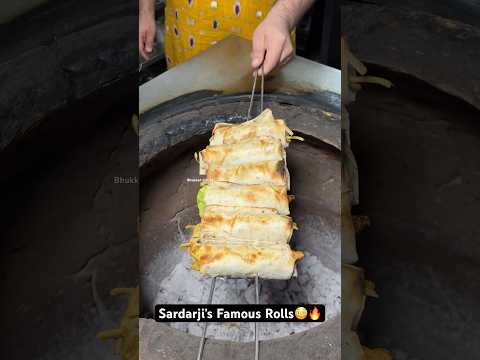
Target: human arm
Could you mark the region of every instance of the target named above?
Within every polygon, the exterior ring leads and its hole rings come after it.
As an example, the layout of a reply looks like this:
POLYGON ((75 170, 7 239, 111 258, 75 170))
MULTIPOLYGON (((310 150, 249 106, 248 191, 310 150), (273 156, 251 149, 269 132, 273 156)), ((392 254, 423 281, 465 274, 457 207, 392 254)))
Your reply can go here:
POLYGON ((271 72, 275 67, 288 61, 293 54, 293 46, 291 40, 290 34, 302 17, 314 2, 314 0, 278 0, 264 19, 256 29, 253 35, 252 42, 251 65, 253 69, 257 69, 261 65, 265 54, 265 60, 263 66, 265 74, 271 72))
POLYGON ((155 0, 139 0, 139 51, 142 57, 147 60, 150 58, 150 54, 152 53, 156 30, 155 15, 155 0))

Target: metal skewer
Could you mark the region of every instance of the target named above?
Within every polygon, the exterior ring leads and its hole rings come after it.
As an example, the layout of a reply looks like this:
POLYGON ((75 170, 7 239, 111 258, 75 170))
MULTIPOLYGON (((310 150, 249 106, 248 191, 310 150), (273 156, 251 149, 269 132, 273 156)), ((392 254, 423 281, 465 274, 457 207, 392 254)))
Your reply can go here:
MULTIPOLYGON (((255 349, 255 360, 259 360, 259 343, 258 328, 258 324, 256 321, 254 324, 255 349)), ((259 278, 257 274, 255 277, 255 283, 256 301, 257 306, 259 303, 259 278)))
POLYGON ((253 106, 253 102, 255 90, 257 78, 257 75, 258 71, 256 71, 254 75, 254 81, 250 98, 249 108, 248 109, 247 116, 247 120, 250 120, 252 107, 253 106))
MULTIPOLYGON (((208 322, 204 322, 203 326, 202 335, 198 351, 196 360, 202 360, 205 343, 206 339, 206 334, 208 322)), ((255 72, 254 79, 249 107, 247 115, 247 120, 249 120, 251 115, 251 111, 253 106, 253 102, 255 91, 259 67, 255 72)), ((256 321, 254 324, 255 352, 255 360, 259 360, 259 348, 258 325, 256 321)), ((216 277, 213 277, 211 281, 208 300, 208 305, 212 304, 213 296, 215 287, 216 277)), ((261 94, 260 98, 261 110, 263 112, 264 81, 264 77, 263 64, 262 62, 261 69, 262 67, 261 82, 261 94)), ((258 273, 255 277, 255 303, 259 305, 259 296, 260 290, 258 273)))
MULTIPOLYGON (((254 324, 255 354, 255 360, 259 360, 259 337, 258 324, 256 321, 254 324)), ((252 107, 253 107, 253 102, 257 78, 259 69, 257 69, 254 76, 254 80, 247 117, 247 120, 250 120, 252 107)), ((263 105, 264 87, 264 72, 263 61, 260 69, 262 69, 261 78, 261 83, 260 106, 262 112, 264 107, 263 105)), ((258 274, 255 277, 255 302, 258 306, 259 302, 259 295, 260 291, 259 286, 259 279, 258 274)))
MULTIPOLYGON (((247 114, 247 120, 250 120, 251 116, 251 112, 253 105, 254 96, 256 87, 256 83, 260 66, 255 72, 254 77, 254 81, 250 98, 250 102, 247 114)), ((263 107, 264 87, 264 73, 263 62, 261 66, 262 71, 261 78, 261 94, 260 99, 261 111, 263 111, 263 107)))
MULTIPOLYGON (((203 353, 206 336, 207 327, 208 323, 204 321, 203 327, 202 336, 197 355, 197 360, 202 360, 203 353)), ((216 279, 216 277, 212 277, 210 288, 208 300, 208 304, 209 306, 212 302, 215 285, 216 279)))

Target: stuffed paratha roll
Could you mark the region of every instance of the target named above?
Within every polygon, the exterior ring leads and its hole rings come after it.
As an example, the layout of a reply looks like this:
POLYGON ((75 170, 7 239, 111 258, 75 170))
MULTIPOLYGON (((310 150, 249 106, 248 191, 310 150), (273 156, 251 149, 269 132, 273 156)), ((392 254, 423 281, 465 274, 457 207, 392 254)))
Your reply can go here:
POLYGON ((211 145, 233 144, 259 137, 265 136, 272 137, 280 141, 283 147, 288 147, 288 136, 294 133, 288 128, 283 120, 279 119, 274 119, 271 109, 265 109, 258 117, 240 124, 219 123, 215 125, 210 142, 211 145))
POLYGON ((286 216, 268 214, 260 215, 236 214, 228 214, 217 212, 209 212, 205 211, 200 224, 198 225, 200 232, 199 236, 201 241, 208 241, 234 243, 241 243, 284 244, 289 242, 294 230, 296 226, 290 217, 286 216))
POLYGON ((205 206, 204 213, 222 213, 228 215, 273 215, 278 214, 277 210, 270 208, 262 208, 258 207, 254 208, 249 207, 227 206, 213 205, 205 206))
POLYGON ((202 217, 206 206, 214 205, 227 206, 269 208, 277 210, 280 215, 289 215, 289 198, 287 194, 287 190, 285 186, 255 185, 241 185, 226 183, 214 182, 202 186, 197 195, 197 204, 199 209, 200 217, 202 217))
POLYGON ((208 168, 213 167, 234 166, 248 163, 268 161, 279 161, 285 159, 285 151, 279 140, 268 137, 262 137, 251 140, 231 145, 212 145, 208 146, 198 154, 198 159, 200 167, 200 175, 205 175, 208 168))
POLYGON ((302 259, 304 255, 299 251, 293 251, 287 244, 264 246, 203 243, 193 243, 189 245, 192 259, 192 269, 200 271, 203 275, 216 276, 247 277, 255 277, 257 274, 260 278, 273 279, 291 279, 296 261, 302 259))
POLYGON ((284 186, 288 188, 289 182, 289 175, 285 165, 285 161, 281 160, 275 160, 273 161, 267 161, 243 164, 232 166, 210 166, 207 171, 206 175, 207 181, 215 181, 228 182, 238 184, 247 184, 245 185, 262 184, 284 186))

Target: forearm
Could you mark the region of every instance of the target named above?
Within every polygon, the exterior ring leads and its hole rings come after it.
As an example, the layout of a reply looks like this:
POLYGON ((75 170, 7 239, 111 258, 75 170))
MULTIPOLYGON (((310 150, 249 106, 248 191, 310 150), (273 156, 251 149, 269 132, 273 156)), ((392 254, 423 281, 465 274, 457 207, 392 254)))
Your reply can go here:
POLYGON ((150 15, 154 14, 155 10, 155 0, 139 0, 139 13, 143 15, 150 15))
POLYGON ((268 16, 282 17, 288 23, 290 31, 293 30, 303 16, 312 5, 315 0, 278 0, 269 12, 268 16))
POLYGON ((150 55, 153 50, 154 43, 156 31, 155 14, 155 0, 139 0, 139 51, 141 55, 144 59, 149 59, 150 55))

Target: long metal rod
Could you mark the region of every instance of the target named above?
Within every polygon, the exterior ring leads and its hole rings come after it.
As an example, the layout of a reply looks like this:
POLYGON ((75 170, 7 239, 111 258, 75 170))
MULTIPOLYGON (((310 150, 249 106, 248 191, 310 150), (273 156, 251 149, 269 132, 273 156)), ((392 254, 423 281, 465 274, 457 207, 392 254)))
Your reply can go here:
MULTIPOLYGON (((255 332, 254 330, 255 336, 255 360, 259 360, 259 337, 258 324, 259 323, 255 322, 255 332)), ((261 106, 261 111, 263 111, 264 107, 263 103, 264 95, 264 72, 263 61, 261 67, 262 68, 261 81, 261 94, 260 98, 261 106)), ((258 273, 255 277, 255 284, 256 302, 257 306, 260 303, 259 298, 260 290, 258 273)))
POLYGON ((262 68, 261 81, 261 95, 260 99, 261 105, 261 111, 263 111, 264 107, 263 103, 264 93, 264 70, 263 61, 261 67, 262 68))
MULTIPOLYGON (((255 360, 259 360, 259 343, 258 324, 259 323, 255 322, 254 330, 255 342, 255 360)), ((259 303, 259 279, 258 275, 256 275, 255 280, 256 304, 258 305, 259 303)))
POLYGON ((258 74, 258 70, 256 70, 254 76, 254 81, 250 98, 250 102, 247 114, 247 120, 250 120, 252 107, 253 107, 253 102, 255 91, 257 78, 258 74))
MULTIPOLYGON (((250 97, 250 101, 248 110, 247 115, 247 120, 250 120, 251 116, 251 112, 253 107, 254 98, 258 73, 260 71, 260 67, 255 71, 254 76, 254 80, 252 89, 250 97)), ((261 88, 260 105, 261 111, 263 111, 264 105, 263 106, 264 90, 264 70, 263 63, 262 61, 261 70, 262 68, 261 77, 261 88)))
MULTIPOLYGON (((204 347, 205 344, 207 327, 208 323, 204 322, 203 326, 202 337, 200 342, 199 349, 197 355, 197 360, 202 360, 204 347)), ((210 289, 209 293, 208 302, 209 306, 212 303, 213 295, 215 287, 216 277, 213 277, 211 281, 210 289)))
MULTIPOLYGON (((207 322, 204 322, 203 326, 202 335, 197 355, 197 360, 202 360, 205 342, 206 340, 207 322)), ((257 79, 260 66, 254 74, 254 79, 247 116, 247 120, 250 120, 254 97, 257 79)), ((259 344, 258 327, 258 323, 256 322, 254 323, 255 351, 255 360, 259 360, 259 344)), ((260 69, 262 69, 261 78, 261 94, 260 99, 261 111, 263 111, 264 84, 264 74, 263 61, 260 69)), ((209 306, 212 302, 215 287, 216 277, 213 277, 211 282, 208 300, 209 306)), ((259 278, 257 274, 255 277, 255 298, 256 304, 259 304, 259 278)))
MULTIPOLYGON (((247 115, 247 120, 250 120, 251 115, 251 111, 253 106, 254 95, 255 91, 257 78, 260 66, 255 73, 254 77, 254 81, 251 94, 249 107, 247 115)), ((254 328, 255 350, 255 360, 259 360, 259 338, 258 323, 254 321, 254 328)), ((264 72, 263 61, 261 67, 262 72, 261 73, 261 85, 260 102, 260 106, 262 112, 264 108, 263 100, 264 96, 264 72)), ((255 302, 258 306, 259 302, 259 291, 260 293, 259 284, 259 279, 258 274, 255 277, 255 302)))

